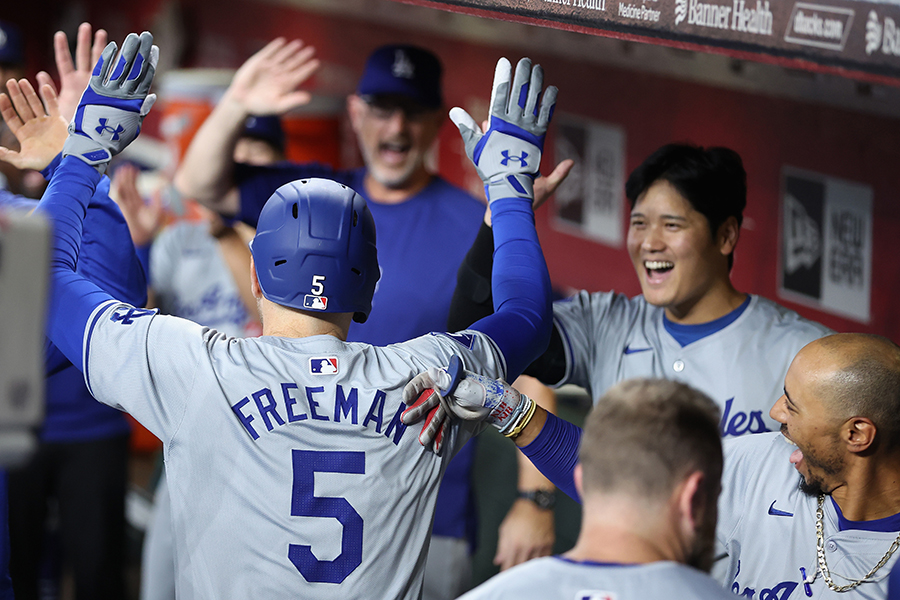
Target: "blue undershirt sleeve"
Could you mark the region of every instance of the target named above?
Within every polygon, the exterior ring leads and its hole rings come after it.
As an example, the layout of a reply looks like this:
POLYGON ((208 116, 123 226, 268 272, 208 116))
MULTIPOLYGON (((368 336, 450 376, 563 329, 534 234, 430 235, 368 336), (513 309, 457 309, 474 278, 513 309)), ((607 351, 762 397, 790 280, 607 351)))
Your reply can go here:
POLYGON ((576 489, 573 476, 574 468, 578 461, 578 455, 582 433, 582 429, 575 425, 548 412, 546 422, 537 437, 529 445, 519 448, 523 453, 545 477, 574 500, 581 503, 580 497, 576 489))
POLYGON ((50 339, 76 367, 83 371, 82 349, 84 332, 91 313, 101 304, 114 298, 75 271, 82 238, 83 226, 88 204, 102 176, 95 169, 76 157, 70 156, 62 160, 36 210, 42 212, 52 223, 54 229, 50 274, 51 281, 47 327, 47 334, 50 339))
POLYGON ((494 238, 494 265, 492 275, 492 290, 495 313, 478 320, 471 328, 489 335, 504 355, 507 365, 507 381, 514 381, 530 363, 546 349, 550 336, 552 324, 551 290, 549 274, 534 226, 534 216, 531 203, 520 199, 497 199, 491 203, 494 238))

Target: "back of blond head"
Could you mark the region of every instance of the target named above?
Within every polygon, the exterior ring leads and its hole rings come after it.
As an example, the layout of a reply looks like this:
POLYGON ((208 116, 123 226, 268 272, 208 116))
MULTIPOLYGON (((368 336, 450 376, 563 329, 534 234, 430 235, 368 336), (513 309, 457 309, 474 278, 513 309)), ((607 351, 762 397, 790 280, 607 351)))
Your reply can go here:
POLYGON ((701 471, 710 492, 718 493, 722 467, 722 450, 719 429, 719 408, 706 395, 682 383, 658 379, 633 379, 621 382, 610 388, 587 417, 580 452, 583 475, 583 491, 586 496, 592 493, 626 493, 647 501, 662 501, 668 498, 677 485, 692 472, 701 471))

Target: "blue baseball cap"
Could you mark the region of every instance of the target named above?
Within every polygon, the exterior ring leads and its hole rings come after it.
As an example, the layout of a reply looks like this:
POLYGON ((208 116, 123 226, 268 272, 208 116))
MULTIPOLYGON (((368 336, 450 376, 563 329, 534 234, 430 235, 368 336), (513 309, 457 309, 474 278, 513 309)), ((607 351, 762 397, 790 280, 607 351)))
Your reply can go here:
POLYGON ((0 21, 0 64, 19 65, 24 64, 24 51, 21 33, 18 27, 8 22, 0 21))
POLYGON ((437 56, 425 49, 409 45, 389 45, 378 48, 372 53, 367 61, 363 75, 358 85, 357 92, 358 96, 398 96, 406 98, 426 108, 438 108, 443 104, 441 85, 442 66, 437 56))
POLYGON ((272 115, 263 116, 255 115, 250 115, 246 121, 241 136, 262 140, 281 152, 285 150, 285 134, 279 117, 272 115))

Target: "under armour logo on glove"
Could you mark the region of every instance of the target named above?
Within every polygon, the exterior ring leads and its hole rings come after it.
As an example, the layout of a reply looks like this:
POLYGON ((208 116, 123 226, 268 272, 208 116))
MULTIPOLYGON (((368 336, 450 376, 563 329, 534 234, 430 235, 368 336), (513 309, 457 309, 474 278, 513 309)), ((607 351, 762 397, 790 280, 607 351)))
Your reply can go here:
POLYGON ((519 162, 522 168, 529 166, 525 160, 528 156, 528 152, 524 152, 519 156, 509 156, 509 150, 503 150, 500 154, 504 157, 501 163, 503 166, 507 166, 510 160, 519 162))
POLYGON ((107 126, 108 119, 104 118, 99 118, 99 126, 95 128, 98 134, 102 135, 105 130, 111 132, 113 141, 119 141, 119 135, 125 131, 125 129, 122 125, 118 125, 114 128, 108 125, 107 126))

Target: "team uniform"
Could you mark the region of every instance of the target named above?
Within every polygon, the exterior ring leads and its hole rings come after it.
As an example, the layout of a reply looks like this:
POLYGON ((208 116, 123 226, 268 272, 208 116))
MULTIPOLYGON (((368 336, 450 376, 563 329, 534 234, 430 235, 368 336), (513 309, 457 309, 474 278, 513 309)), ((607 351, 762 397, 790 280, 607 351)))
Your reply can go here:
POLYGON ((150 253, 151 286, 154 291, 157 306, 162 313, 181 317, 207 326, 233 337, 259 335, 258 324, 248 312, 242 300, 236 282, 223 257, 217 241, 210 233, 208 223, 182 221, 167 228, 154 240, 150 253))
POLYGON ((129 412, 164 442, 167 477, 171 501, 179 598, 251 598, 308 597, 322 584, 341 584, 340 594, 349 597, 418 598, 430 524, 440 477, 454 451, 474 432, 462 429, 453 434, 449 451, 440 457, 422 451, 414 432, 407 433, 399 420, 404 384, 429 365, 446 363, 456 353, 473 369, 498 376, 505 371, 502 358, 489 338, 478 334, 465 338, 472 350, 449 336, 434 335, 382 349, 323 336, 300 339, 270 338, 235 339, 189 322, 113 303, 97 309, 85 340, 85 377, 95 397, 129 412), (118 393, 124 381, 135 392, 126 398, 118 393), (240 493, 222 494, 222 481, 240 493))
POLYGON ((742 307, 716 321, 699 325, 679 325, 667 321, 664 308, 651 305, 641 296, 631 298, 611 292, 590 293, 582 291, 572 298, 554 303, 554 322, 562 337, 566 363, 566 376, 555 385, 570 383, 585 387, 595 400, 616 382, 635 377, 656 377, 681 381, 705 393, 718 403, 722 411, 720 431, 724 437, 777 430, 778 426, 768 415, 768 407, 781 395, 785 373, 796 353, 809 342, 832 332, 827 328, 760 296, 751 295, 742 307))
MULTIPOLYGON (((240 219, 254 226, 260 210, 273 191, 288 181, 306 177, 324 177, 347 185, 364 197, 376 223, 378 256, 382 276, 374 296, 370 318, 363 324, 352 322, 347 339, 382 346, 413 338, 430 332, 446 330, 452 292, 456 284, 456 273, 483 220, 484 204, 437 176, 417 194, 398 204, 381 204, 368 198, 363 184, 367 169, 333 170, 323 165, 282 163, 274 166, 259 167, 237 164, 235 170, 235 181, 239 185, 241 200, 240 219), (425 232, 442 243, 423 246, 420 237, 410 232, 425 232)), ((474 545, 477 523, 471 480, 476 444, 474 440, 463 448, 452 461, 442 481, 438 497, 431 562, 437 559, 440 564, 432 564, 426 583, 426 597, 457 596, 468 587, 471 549, 474 545)))
POLYGON ((561 598, 579 600, 668 600, 675 598, 682 600, 733 600, 734 596, 725 590, 712 578, 698 570, 675 562, 663 561, 644 564, 624 564, 575 561, 556 556, 534 559, 494 576, 483 584, 461 597, 460 600, 544 600, 548 598, 561 598))
MULTIPOLYGON (((807 598, 884 599, 887 592, 889 572, 897 560, 896 554, 868 581, 850 591, 839 593, 832 591, 818 572, 816 522, 818 499, 799 490, 800 476, 789 460, 795 448, 777 431, 726 440, 724 446, 724 465, 716 534, 717 559, 712 575, 736 595, 761 600, 798 600, 807 598), (807 584, 808 576, 816 579, 807 584)), ((836 585, 841 586, 864 577, 888 552, 900 533, 900 514, 872 521, 855 522, 845 519, 830 496, 826 496, 823 509, 823 545, 828 566, 836 585)), ((548 415, 548 420, 536 438, 522 450, 542 473, 556 485, 577 500, 572 473, 577 460, 581 429, 552 415, 548 415)))
MULTIPOLYGON (((837 593, 828 588, 820 573, 812 584, 804 584, 805 575, 817 573, 816 534, 817 497, 805 494, 798 487, 800 476, 788 459, 796 447, 788 443, 779 432, 727 441, 717 529, 717 549, 728 556, 716 564, 715 575, 737 595, 753 598, 789 599, 822 598, 882 599, 886 597, 889 571, 897 559, 896 555, 873 576, 873 580, 847 592, 837 593)), ((888 551, 900 531, 900 514, 877 520, 861 522, 848 521, 830 496, 826 496, 824 504, 824 546, 827 564, 836 584, 840 586, 864 577, 888 551)))
MULTIPOLYGON (((157 236, 149 250, 151 283, 157 305, 162 313, 186 318, 232 337, 250 337, 260 334, 259 326, 245 308, 233 276, 226 263, 217 241, 210 233, 209 223, 182 221, 170 226, 157 236)), ((175 570, 171 507, 165 473, 159 478, 154 495, 152 519, 146 531, 141 560, 141 600, 163 600, 175 598, 175 570)))
MULTIPOLYGON (((514 198, 495 202, 495 228, 505 221, 508 239, 498 243, 498 257, 523 256, 516 272, 529 271, 521 280, 509 281, 506 308, 467 333, 430 335, 382 348, 342 341, 334 337, 234 339, 196 324, 117 302, 74 273, 84 199, 100 176, 75 156, 65 159, 40 206, 56 224, 53 304, 48 327, 52 337, 70 357, 83 356, 86 383, 96 398, 130 412, 164 442, 176 541, 178 598, 257 598, 331 597, 418 598, 438 483, 452 455, 475 431, 470 425, 455 425, 442 456, 423 451, 415 435, 400 424, 404 383, 429 366, 447 363, 452 355, 460 356, 468 369, 497 377, 515 376, 533 358, 540 343, 546 341, 545 307, 549 307, 549 282, 534 231, 530 205, 514 198)), ((279 243, 297 249, 298 240, 273 227, 288 220, 274 213, 263 233, 262 222, 252 247, 264 293, 279 297, 291 288, 293 296, 278 304, 315 307, 293 277, 277 275, 279 243)), ((341 297, 330 298, 344 313, 365 308, 345 309, 341 297)), ((278 210, 291 212, 291 204, 281 202, 278 210)), ((364 277, 375 287, 368 265, 364 277)), ((303 207, 304 218, 318 213, 303 207)), ((298 228, 295 202, 292 228, 298 228)))

